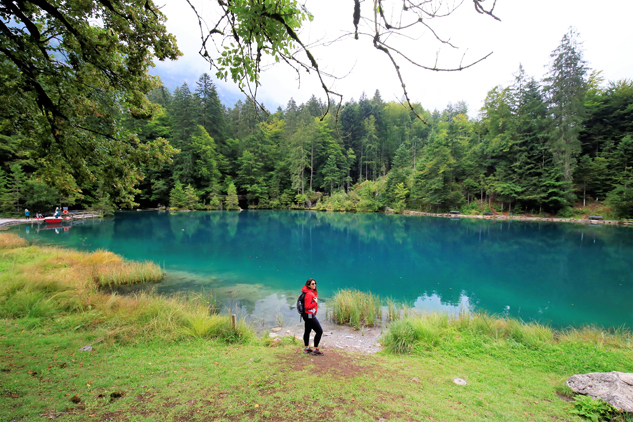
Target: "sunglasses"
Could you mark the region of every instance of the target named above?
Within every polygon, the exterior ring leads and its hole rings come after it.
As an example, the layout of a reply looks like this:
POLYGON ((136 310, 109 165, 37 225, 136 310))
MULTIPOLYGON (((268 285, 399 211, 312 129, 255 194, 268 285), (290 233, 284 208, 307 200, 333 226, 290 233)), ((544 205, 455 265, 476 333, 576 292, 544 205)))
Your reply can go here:
POLYGON ((316 285, 316 282, 313 282, 309 285, 316 285))

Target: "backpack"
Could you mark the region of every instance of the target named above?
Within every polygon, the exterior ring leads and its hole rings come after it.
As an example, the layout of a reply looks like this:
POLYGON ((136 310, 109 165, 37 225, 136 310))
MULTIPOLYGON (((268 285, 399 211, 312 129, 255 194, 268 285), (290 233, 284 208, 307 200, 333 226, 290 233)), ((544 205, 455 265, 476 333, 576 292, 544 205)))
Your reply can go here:
POLYGON ((306 293, 304 292, 302 292, 299 296, 297 300, 296 309, 297 307, 297 312, 301 315, 303 315, 305 312, 305 297, 306 293))

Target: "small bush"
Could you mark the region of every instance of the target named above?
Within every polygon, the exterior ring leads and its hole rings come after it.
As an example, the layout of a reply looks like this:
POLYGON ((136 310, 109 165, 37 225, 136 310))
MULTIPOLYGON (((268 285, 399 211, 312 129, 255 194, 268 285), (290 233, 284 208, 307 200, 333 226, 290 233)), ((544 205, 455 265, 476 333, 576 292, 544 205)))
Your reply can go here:
POLYGON ((597 422, 605 420, 609 420, 611 415, 615 414, 615 409, 609 404, 601 400, 595 399, 588 396, 577 396, 574 400, 574 408, 570 410, 570 413, 576 415, 584 417, 591 420, 593 422, 597 422))

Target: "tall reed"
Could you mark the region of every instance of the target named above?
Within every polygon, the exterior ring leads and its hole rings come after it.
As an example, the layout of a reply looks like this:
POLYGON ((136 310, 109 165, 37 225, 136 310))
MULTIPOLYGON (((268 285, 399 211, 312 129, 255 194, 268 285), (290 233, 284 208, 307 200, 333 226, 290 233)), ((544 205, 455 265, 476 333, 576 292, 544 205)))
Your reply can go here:
POLYGON ((26 247, 29 244, 26 240, 14 234, 8 233, 3 233, 0 237, 0 250, 6 249, 10 249, 26 247))
POLYGON ((376 325, 377 321, 382 319, 381 299, 377 296, 370 293, 366 293, 355 290, 350 290, 345 289, 337 291, 332 300, 328 301, 328 305, 332 312, 332 316, 335 321, 340 324, 349 324, 358 330, 361 325, 371 326, 376 325))
MULTIPOLYGON (((171 339, 187 336, 223 339, 228 342, 246 341, 254 336, 242 320, 233 328, 230 317, 214 315, 213 298, 207 294, 200 298, 182 297, 163 297, 149 291, 126 296, 104 292, 100 287, 129 283, 159 280, 163 274, 161 268, 152 264, 126 261, 111 252, 101 251, 86 253, 50 247, 19 247, 2 251, 2 261, 12 263, 0 273, 0 318, 31 318, 44 320, 69 321, 69 329, 95 328, 103 331, 106 338, 130 343, 147 336, 171 339)), ((4 241, 5 234, 0 234, 0 244, 4 241)))

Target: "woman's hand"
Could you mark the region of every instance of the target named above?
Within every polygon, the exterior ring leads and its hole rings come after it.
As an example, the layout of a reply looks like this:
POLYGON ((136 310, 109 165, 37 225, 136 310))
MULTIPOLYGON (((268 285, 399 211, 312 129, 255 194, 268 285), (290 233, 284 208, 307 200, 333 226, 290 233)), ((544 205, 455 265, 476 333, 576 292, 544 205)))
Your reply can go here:
POLYGON ((316 297, 314 297, 313 300, 315 303, 318 303, 318 298, 316 297))

